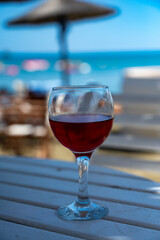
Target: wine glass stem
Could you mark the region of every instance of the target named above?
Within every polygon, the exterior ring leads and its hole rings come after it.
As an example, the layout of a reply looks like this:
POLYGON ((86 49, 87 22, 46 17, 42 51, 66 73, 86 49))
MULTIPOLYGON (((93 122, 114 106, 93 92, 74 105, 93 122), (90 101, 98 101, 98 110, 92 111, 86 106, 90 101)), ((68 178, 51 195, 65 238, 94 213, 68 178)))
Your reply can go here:
POLYGON ((89 157, 85 156, 79 156, 81 157, 77 157, 77 161, 79 173, 79 186, 78 197, 76 203, 77 201, 77 204, 85 205, 89 204, 90 201, 88 195, 88 175, 89 161, 89 157))

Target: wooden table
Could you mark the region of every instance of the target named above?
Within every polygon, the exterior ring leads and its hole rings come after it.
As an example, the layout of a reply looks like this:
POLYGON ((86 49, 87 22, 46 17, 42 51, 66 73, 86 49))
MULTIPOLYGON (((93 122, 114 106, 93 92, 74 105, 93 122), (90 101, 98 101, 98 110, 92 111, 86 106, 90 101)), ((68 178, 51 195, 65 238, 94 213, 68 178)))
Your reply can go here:
POLYGON ((120 240, 160 240, 160 184, 155 182, 111 169, 107 168, 102 168, 94 165, 90 166, 89 183, 89 191, 91 199, 98 203, 108 206, 110 211, 108 216, 103 219, 88 221, 71 221, 63 220, 57 216, 57 207, 65 203, 69 203, 75 200, 78 188, 77 179, 77 164, 58 161, 45 160, 17 157, 1 157, 0 159, 0 240, 55 240, 76 240, 80 239, 95 240, 105 240, 109 239, 120 240))

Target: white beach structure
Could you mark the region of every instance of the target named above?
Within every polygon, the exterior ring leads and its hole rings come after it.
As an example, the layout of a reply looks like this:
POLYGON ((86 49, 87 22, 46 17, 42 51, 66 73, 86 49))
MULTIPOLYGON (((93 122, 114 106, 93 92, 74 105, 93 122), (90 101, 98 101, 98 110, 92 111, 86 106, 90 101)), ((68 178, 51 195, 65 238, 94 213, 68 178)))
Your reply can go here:
POLYGON ((148 95, 146 96, 159 95, 160 93, 160 66, 150 66, 148 67, 133 67, 125 69, 124 74, 124 78, 123 93, 127 94, 138 95, 148 95))
POLYGON ((160 153, 160 143, 159 145, 160 137, 160 66, 151 66, 147 67, 138 67, 126 68, 124 71, 124 76, 123 89, 122 94, 113 96, 115 102, 121 104, 123 110, 121 114, 115 116, 114 126, 118 126, 119 132, 112 134, 102 146, 104 148, 116 150, 116 149, 126 151, 156 152, 160 153))

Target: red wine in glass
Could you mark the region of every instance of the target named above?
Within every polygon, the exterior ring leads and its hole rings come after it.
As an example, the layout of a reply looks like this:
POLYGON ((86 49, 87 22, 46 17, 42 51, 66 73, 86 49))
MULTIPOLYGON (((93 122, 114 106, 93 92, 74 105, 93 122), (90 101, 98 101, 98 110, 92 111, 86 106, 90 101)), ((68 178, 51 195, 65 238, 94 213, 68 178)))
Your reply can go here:
POLYGON ((66 86, 62 87, 52 88, 49 99, 48 109, 50 125, 53 133, 60 143, 72 151, 77 160, 79 176, 79 187, 77 200, 68 205, 60 206, 58 209, 59 216, 68 220, 84 220, 101 218, 108 214, 108 208, 91 202, 88 196, 88 182, 87 178, 90 158, 95 149, 103 143, 108 136, 111 130, 113 122, 113 102, 111 94, 107 86, 66 86))
POLYGON ((60 143, 69 149, 77 156, 82 153, 85 153, 85 156, 89 156, 90 158, 91 153, 100 145, 101 145, 108 136, 112 127, 113 121, 113 117, 108 115, 100 114, 62 114, 64 115, 53 116, 55 117, 50 117, 49 122, 54 135, 58 139, 60 143))

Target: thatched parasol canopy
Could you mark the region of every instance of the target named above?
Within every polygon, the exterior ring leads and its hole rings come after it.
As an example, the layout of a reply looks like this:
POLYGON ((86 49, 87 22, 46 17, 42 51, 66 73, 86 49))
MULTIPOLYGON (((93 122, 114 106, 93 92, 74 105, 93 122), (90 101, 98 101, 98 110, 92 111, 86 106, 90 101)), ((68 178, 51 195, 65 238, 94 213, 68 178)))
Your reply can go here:
MULTIPOLYGON (((36 25, 56 22, 60 24, 61 28, 60 36, 61 50, 61 58, 66 64, 65 63, 66 69, 68 65, 67 58, 67 52, 66 35, 66 31, 67 23, 70 21, 74 21, 89 18, 93 18, 107 15, 108 16, 115 15, 116 11, 112 8, 108 8, 89 3, 75 0, 48 0, 41 5, 32 10, 20 17, 16 18, 13 20, 9 21, 8 25, 10 26, 17 25, 36 25)), ((68 78, 69 77, 67 73, 65 73, 69 71, 64 71, 63 73, 63 77, 65 80, 66 83, 68 78)))
POLYGON ((68 21, 81 20, 79 19, 98 17, 105 15, 111 15, 115 14, 115 10, 111 8, 108 8, 95 5, 90 3, 73 0, 49 0, 24 15, 13 20, 9 22, 9 25, 26 24, 42 24, 52 22, 58 22, 62 19, 60 18, 64 18, 68 21))

